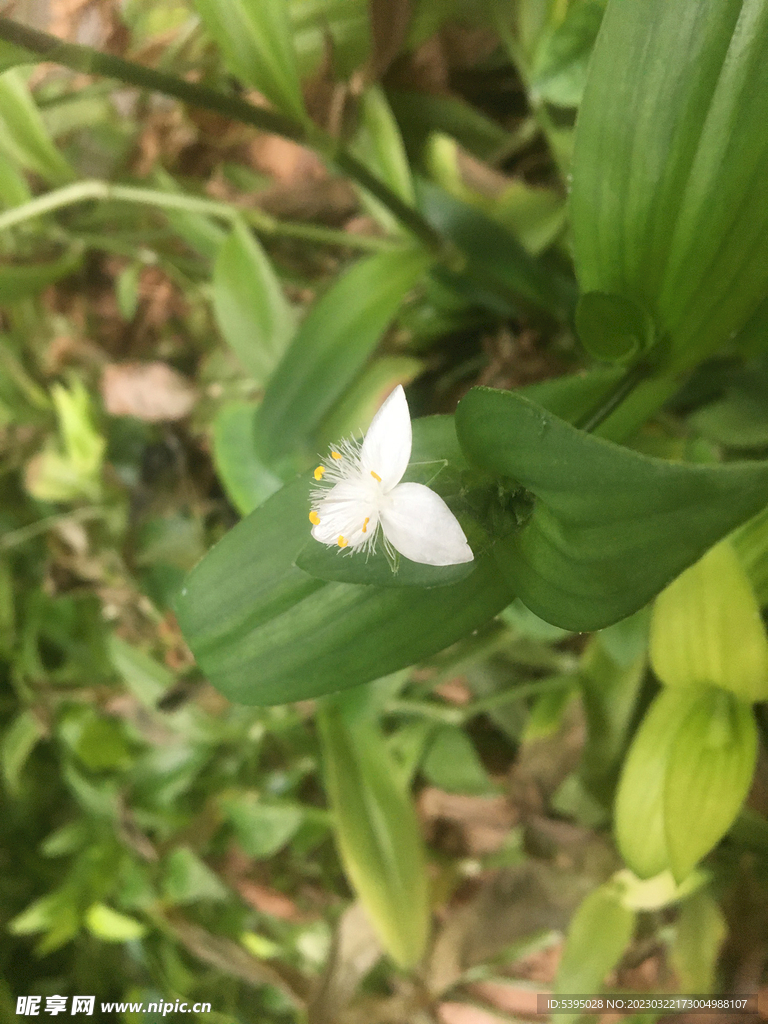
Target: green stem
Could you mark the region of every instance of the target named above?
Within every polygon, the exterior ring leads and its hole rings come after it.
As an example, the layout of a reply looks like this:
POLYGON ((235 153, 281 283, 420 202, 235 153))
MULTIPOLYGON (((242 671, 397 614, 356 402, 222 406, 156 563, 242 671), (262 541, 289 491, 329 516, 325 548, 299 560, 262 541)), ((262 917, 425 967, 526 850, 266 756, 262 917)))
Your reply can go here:
POLYGON ((79 44, 67 43, 51 35, 34 30, 5 17, 0 17, 0 39, 20 47, 46 60, 55 62, 81 73, 104 75, 138 87, 164 93, 190 105, 213 111, 226 117, 315 148, 385 205, 402 224, 439 259, 453 259, 453 248, 416 209, 405 202, 332 136, 310 123, 303 123, 280 113, 256 106, 243 100, 124 59, 79 44))
POLYGON ((24 526, 0 535, 0 551, 21 545, 53 528, 58 525, 70 522, 85 522, 102 518, 105 514, 105 509, 96 507, 85 507, 71 512, 49 516, 24 526))
POLYGON ((597 406, 576 422, 576 426, 586 432, 592 432, 605 421, 634 390, 638 385, 649 377, 649 369, 646 363, 640 362, 630 368, 611 390, 600 401, 597 406))
POLYGON ((280 221, 258 210, 243 209, 227 203, 204 198, 131 186, 121 186, 98 180, 86 180, 54 190, 0 214, 0 231, 53 211, 91 200, 126 202, 212 216, 231 223, 241 217, 261 233, 270 236, 294 237, 316 242, 377 251, 393 246, 391 240, 372 236, 356 235, 320 226, 280 221))

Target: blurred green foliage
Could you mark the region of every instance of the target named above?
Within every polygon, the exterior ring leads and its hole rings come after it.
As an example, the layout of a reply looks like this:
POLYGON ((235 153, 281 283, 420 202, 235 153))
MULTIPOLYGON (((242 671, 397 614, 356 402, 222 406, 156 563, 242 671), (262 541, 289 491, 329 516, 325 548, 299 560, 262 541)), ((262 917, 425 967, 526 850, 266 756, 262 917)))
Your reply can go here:
MULTIPOLYGON (((18 997, 93 994, 98 1003, 209 1002, 193 1019, 236 1024, 448 1020, 449 1006, 504 1008, 499 991, 529 973, 544 988, 571 993, 637 985, 631 965, 643 962, 653 990, 715 992, 764 983, 768 856, 765 790, 768 578, 765 197, 759 170, 766 147, 766 0, 607 0, 489 0, 485 2, 322 0, 136 0, 88 5, 104 51, 46 46, 0 25, 0 360, 0 908, 0 1019, 15 1018, 18 997), (436 488, 460 517, 477 555, 466 576, 410 564, 396 580, 383 561, 340 560, 310 540, 307 495, 317 450, 364 429, 395 384, 406 383, 415 420, 411 476, 436 488), (307 144, 304 149, 256 128, 262 121, 307 144)), ((128 1007, 102 1011, 101 1019, 160 1020, 128 1007)), ((78 35, 77 12, 60 31, 78 35)))

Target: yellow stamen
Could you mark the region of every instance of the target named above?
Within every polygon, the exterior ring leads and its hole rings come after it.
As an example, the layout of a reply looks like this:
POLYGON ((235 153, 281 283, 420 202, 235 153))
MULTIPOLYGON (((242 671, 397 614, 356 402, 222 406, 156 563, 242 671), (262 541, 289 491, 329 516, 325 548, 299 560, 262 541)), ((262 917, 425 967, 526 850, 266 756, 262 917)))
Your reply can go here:
POLYGON ((320 521, 319 515, 316 511, 312 510, 309 514, 309 521, 314 525, 319 525, 320 521))
POLYGON ((381 482, 381 478, 376 472, 372 471, 371 472, 371 476, 379 482, 381 482))
POLYGON ((370 519, 370 517, 366 517, 362 528, 362 532, 365 533, 367 532, 367 525, 370 519))
POLYGON ((344 537, 340 535, 338 539, 337 543, 340 548, 344 548, 348 545, 348 541, 344 537))
POLYGON ((331 457, 335 460, 339 460, 343 457, 342 456, 341 454, 335 451, 331 451, 331 457))
POLYGON ((325 468, 322 465, 317 467, 314 471, 314 477, 317 481, 321 480, 325 472, 325 468))

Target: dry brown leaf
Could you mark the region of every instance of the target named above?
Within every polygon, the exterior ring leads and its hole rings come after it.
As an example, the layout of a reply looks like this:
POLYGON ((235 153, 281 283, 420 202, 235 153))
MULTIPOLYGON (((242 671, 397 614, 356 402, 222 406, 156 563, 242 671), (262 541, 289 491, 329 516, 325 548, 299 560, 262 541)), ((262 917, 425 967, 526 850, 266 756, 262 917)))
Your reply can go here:
POLYGON ((440 823, 451 823, 460 830, 465 852, 471 855, 480 855, 496 851, 503 845, 511 828, 516 821, 515 814, 504 796, 492 797, 472 796, 449 793, 433 787, 427 787, 419 794, 418 809, 427 826, 427 832, 439 830, 440 823))
POLYGON ((286 895, 274 889, 247 879, 239 879, 236 884, 237 890, 244 901, 261 913, 284 920, 295 922, 305 920, 305 916, 293 901, 286 895))
POLYGON ((188 415, 196 401, 196 391, 183 376, 163 362, 110 364, 105 368, 101 382, 101 391, 106 410, 112 416, 132 416, 147 422, 159 422, 180 420, 188 415))
POLYGON ((359 983, 381 957, 382 951, 379 941, 362 906, 356 902, 345 911, 339 921, 334 939, 333 949, 317 992, 309 1008, 308 1017, 310 1024, 336 1024, 342 1011, 354 994, 359 983))
POLYGON ((499 982, 485 981, 471 985, 471 992, 484 1002, 495 1008, 508 1014, 529 1016, 537 1014, 537 991, 499 982))

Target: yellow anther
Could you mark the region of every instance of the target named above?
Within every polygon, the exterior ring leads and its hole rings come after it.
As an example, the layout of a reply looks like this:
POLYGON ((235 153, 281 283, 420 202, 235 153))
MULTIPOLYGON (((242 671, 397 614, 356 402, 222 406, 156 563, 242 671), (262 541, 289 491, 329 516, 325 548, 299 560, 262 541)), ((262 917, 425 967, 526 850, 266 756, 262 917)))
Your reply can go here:
POLYGON ((317 481, 321 480, 325 472, 325 468, 321 465, 314 470, 314 477, 317 481))
POLYGON ((309 514, 309 521, 314 525, 319 525, 320 521, 320 517, 316 511, 312 510, 309 514))
POLYGON ((367 525, 370 520, 370 517, 366 517, 364 521, 364 523, 362 527, 362 533, 366 533, 367 531, 367 525))
POLYGON ((379 482, 381 482, 381 478, 376 472, 372 471, 370 471, 373 478, 379 482))
POLYGON ((344 537, 340 535, 338 539, 337 543, 340 548, 344 548, 348 545, 348 541, 344 537))
POLYGON ((335 451, 331 451, 331 457, 335 460, 339 460, 343 457, 342 456, 341 454, 335 451))

